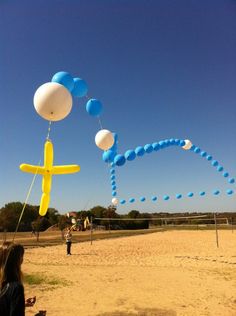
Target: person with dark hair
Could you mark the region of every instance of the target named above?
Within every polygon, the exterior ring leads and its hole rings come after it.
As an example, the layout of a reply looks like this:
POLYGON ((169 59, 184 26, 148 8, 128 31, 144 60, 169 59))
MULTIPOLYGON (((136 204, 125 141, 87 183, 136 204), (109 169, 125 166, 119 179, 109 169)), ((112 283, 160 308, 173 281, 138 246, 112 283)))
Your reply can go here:
POLYGON ((5 242, 0 249, 0 316, 25 316, 25 307, 33 306, 36 300, 36 297, 30 298, 25 301, 24 290, 22 279, 21 265, 22 265, 24 253, 24 249, 22 245, 5 242))

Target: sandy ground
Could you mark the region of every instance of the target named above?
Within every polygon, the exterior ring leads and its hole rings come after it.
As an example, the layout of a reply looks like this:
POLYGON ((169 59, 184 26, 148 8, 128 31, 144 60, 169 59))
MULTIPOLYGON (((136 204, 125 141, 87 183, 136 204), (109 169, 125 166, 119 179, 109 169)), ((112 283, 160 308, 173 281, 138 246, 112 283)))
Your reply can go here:
POLYGON ((37 302, 35 306, 27 309, 26 316, 34 315, 40 310, 47 310, 47 315, 68 316, 72 315, 89 316, 131 316, 135 315, 150 316, 158 315, 162 316, 187 315, 195 316, 210 315, 232 316, 236 315, 236 232, 226 231, 219 231, 219 248, 216 247, 214 231, 169 231, 137 236, 95 241, 92 245, 88 242, 72 244, 72 256, 65 256, 65 245, 51 247, 28 249, 26 252, 23 267, 23 271, 28 274, 35 274, 43 276, 50 280, 57 280, 60 284, 50 285, 50 281, 37 285, 25 285, 26 297, 37 295, 37 302))

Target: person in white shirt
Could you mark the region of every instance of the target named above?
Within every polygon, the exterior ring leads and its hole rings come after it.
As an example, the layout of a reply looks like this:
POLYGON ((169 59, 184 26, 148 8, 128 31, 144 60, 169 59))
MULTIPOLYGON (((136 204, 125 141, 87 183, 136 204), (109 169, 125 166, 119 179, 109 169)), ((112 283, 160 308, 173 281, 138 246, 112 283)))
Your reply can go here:
POLYGON ((71 251, 72 237, 71 231, 70 227, 68 227, 66 232, 65 235, 66 242, 67 248, 67 254, 68 256, 71 255, 71 251))

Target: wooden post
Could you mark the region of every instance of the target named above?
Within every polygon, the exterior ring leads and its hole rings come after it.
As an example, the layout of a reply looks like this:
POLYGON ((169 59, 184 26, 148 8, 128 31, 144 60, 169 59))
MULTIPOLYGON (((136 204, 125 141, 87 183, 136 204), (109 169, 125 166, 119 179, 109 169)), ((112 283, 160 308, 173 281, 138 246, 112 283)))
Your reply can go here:
POLYGON ((218 237, 217 221, 216 218, 216 213, 214 213, 215 227, 216 236, 216 240, 217 248, 219 248, 218 237))
POLYGON ((233 217, 231 217, 231 222, 232 234, 234 230, 233 227, 233 217))
POLYGON ((92 246, 92 240, 93 226, 93 218, 91 215, 91 220, 90 233, 90 243, 92 246))

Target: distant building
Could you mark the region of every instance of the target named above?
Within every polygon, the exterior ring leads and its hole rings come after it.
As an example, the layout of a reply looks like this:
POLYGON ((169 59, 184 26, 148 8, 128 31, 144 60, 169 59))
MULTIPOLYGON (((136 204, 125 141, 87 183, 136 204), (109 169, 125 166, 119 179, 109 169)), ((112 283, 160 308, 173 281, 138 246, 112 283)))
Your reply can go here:
POLYGON ((70 217, 76 218, 77 217, 77 213, 75 212, 69 212, 66 214, 68 218, 72 218, 70 217))

